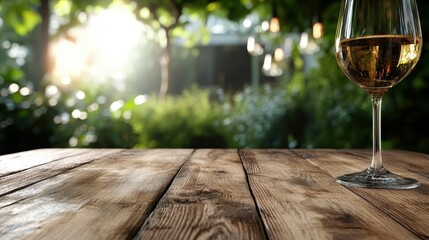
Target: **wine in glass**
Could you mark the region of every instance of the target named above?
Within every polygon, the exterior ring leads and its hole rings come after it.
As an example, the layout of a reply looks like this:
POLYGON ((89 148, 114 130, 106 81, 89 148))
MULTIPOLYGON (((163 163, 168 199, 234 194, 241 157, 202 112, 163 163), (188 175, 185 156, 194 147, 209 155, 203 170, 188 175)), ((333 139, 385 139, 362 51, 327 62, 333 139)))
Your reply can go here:
POLYGON ((348 78, 357 85, 367 91, 371 96, 373 112, 373 147, 372 160, 370 166, 362 172, 347 174, 336 178, 336 182, 348 186, 357 187, 399 189, 407 189, 417 187, 421 184, 415 180, 397 175, 389 171, 383 166, 381 148, 381 110, 382 96, 391 88, 400 82, 412 71, 419 59, 422 48, 422 36, 416 0, 343 0, 339 16, 335 42, 336 58, 340 67, 348 78))

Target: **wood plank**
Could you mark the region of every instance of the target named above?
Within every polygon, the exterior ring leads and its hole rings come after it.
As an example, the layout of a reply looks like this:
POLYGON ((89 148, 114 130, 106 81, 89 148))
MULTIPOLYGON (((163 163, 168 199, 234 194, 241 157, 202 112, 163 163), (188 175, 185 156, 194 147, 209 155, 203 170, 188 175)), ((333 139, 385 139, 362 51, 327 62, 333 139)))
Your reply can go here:
MULTIPOLYGON (((429 239, 429 157, 428 155, 403 151, 385 150, 383 153, 384 158, 388 159, 388 163, 384 165, 390 170, 396 173, 419 180, 422 184, 418 189, 400 190, 369 189, 353 188, 349 189, 362 197, 381 210, 393 219, 422 239, 429 239)), ((297 153, 301 155, 313 164, 321 168, 334 177, 353 172, 359 171, 369 166, 371 157, 371 151, 367 150, 327 150, 323 151, 319 150, 317 152, 309 150, 296 150, 297 153), (355 162, 365 162, 364 166, 354 167, 349 167, 355 162)))
MULTIPOLYGON (((149 214, 152 208, 168 186, 182 165, 192 153, 193 149, 159 150, 126 150, 118 154, 113 154, 106 156, 25 188, 0 197, 0 201, 6 198, 13 198, 17 200, 12 204, 0 208, 0 234, 3 239, 20 239, 24 238, 35 239, 124 239, 134 236, 149 214)), ((98 150, 93 150, 97 153, 102 153, 98 150)))
MULTIPOLYGON (((429 179, 429 155, 420 153, 401 150, 382 150, 383 158, 383 162, 386 168, 387 168, 391 171, 408 177, 412 177, 422 181, 422 178, 429 179)), ((359 149, 357 150, 344 150, 344 152, 348 153, 361 158, 367 164, 367 168, 370 163, 372 155, 372 151, 367 149, 359 149)))
POLYGON ((11 174, 28 169, 32 167, 45 164, 59 159, 73 156, 77 155, 91 151, 92 150, 86 149, 69 149, 42 149, 32 150, 21 152, 4 155, 0 156, 0 177, 6 175, 11 174))
POLYGON ((415 235, 387 216, 381 211, 357 195, 336 183, 332 177, 322 170, 288 150, 249 150, 240 151, 241 156, 249 179, 250 184, 270 239, 416 239, 415 235))
POLYGON ((166 193, 137 236, 137 239, 264 239, 265 237, 259 217, 247 183, 243 168, 236 150, 217 150, 199 149, 183 167, 169 189, 166 193))
MULTIPOLYGON (((74 168, 111 154, 117 153, 123 151, 118 149, 99 149, 96 151, 92 149, 76 149, 76 152, 69 148, 68 151, 58 151, 54 149, 50 150, 42 149, 38 151, 33 151, 31 155, 20 155, 20 157, 15 159, 13 163, 9 162, 3 163, 21 167, 25 166, 25 170, 10 173, 6 175, 0 176, 0 196, 6 195, 6 194, 31 185, 41 181, 52 177, 74 168), (43 163, 38 159, 45 159, 50 160, 43 163), (33 164, 33 160, 36 160, 37 164, 33 164), (16 163, 14 162, 24 162, 24 164, 16 163), (33 168, 29 168, 32 164, 33 168)), ((0 207, 4 205, 10 204, 10 202, 0 201, 0 207)))

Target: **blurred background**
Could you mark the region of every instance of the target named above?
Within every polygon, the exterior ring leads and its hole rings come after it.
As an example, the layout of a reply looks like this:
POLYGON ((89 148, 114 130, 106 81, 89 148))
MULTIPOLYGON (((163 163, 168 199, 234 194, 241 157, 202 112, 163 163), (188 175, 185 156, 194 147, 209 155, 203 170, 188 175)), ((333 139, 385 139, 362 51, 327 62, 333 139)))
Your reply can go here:
MULTIPOLYGON (((223 148, 370 148, 372 144, 371 104, 369 95, 345 77, 336 62, 334 54, 334 37, 340 4, 340 0, 207 0, 1 0, 0 5, 0 154, 46 147, 160 148, 216 147, 223 148)), ((385 94, 382 115, 382 148, 403 149, 429 153, 429 80, 428 55, 429 1, 418 0, 424 40, 423 53, 414 71, 402 82, 385 94)))

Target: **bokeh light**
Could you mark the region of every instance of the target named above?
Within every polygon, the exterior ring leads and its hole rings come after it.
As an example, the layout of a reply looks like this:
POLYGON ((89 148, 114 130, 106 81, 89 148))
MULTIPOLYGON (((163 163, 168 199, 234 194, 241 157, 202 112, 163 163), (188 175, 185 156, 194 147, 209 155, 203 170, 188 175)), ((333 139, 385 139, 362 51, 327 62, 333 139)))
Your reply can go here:
POLYGON ((124 73, 129 65, 130 56, 141 41, 145 26, 136 19, 132 11, 131 7, 124 4, 115 4, 107 9, 92 12, 79 16, 79 20, 85 23, 81 26, 72 28, 68 30, 64 37, 52 42, 50 55, 53 63, 51 75, 56 85, 69 85, 76 81, 81 81, 84 79, 91 79, 91 82, 103 83, 107 81, 115 80, 122 81, 126 76, 124 73))

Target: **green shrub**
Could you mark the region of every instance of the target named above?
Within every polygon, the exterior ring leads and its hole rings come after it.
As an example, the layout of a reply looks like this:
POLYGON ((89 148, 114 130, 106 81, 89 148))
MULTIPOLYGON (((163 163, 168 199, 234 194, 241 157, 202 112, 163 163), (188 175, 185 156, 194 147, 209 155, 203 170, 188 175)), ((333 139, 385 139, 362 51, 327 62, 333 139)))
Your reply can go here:
POLYGON ((52 123, 53 117, 56 113, 55 109, 49 108, 43 98, 32 90, 32 86, 22 79, 23 73, 17 68, 11 67, 6 69, 1 73, 0 82, 0 154, 51 146, 55 142, 54 137, 55 129, 52 123))
POLYGON ((223 119, 220 104, 211 100, 209 91, 205 90, 201 90, 194 87, 185 91, 181 96, 168 96, 164 99, 160 101, 154 96, 148 97, 147 101, 140 105, 136 105, 132 98, 124 107, 123 111, 131 111, 132 115, 129 121, 135 130, 138 136, 138 142, 135 147, 147 148, 154 147, 170 147, 174 148, 201 147, 224 147, 228 146, 228 139, 223 128, 220 123, 223 119))

